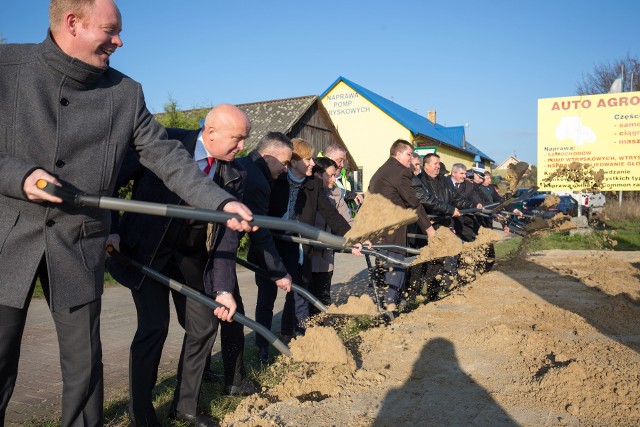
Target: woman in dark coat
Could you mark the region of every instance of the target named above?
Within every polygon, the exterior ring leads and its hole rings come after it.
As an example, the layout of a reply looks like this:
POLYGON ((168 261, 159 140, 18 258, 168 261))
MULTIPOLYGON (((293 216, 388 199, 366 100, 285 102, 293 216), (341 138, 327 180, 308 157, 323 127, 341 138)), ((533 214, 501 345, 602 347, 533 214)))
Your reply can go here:
MULTIPOLYGON (((322 180, 313 176, 312 171, 314 165, 313 156, 313 146, 303 139, 295 138, 291 140, 294 146, 290 169, 275 180, 269 205, 269 216, 279 217, 315 226, 317 213, 322 215, 334 234, 342 236, 350 229, 349 225, 323 190, 322 180)), ((312 275, 311 260, 312 246, 276 240, 276 247, 294 283, 308 289, 312 275)), ((304 324, 309 316, 309 302, 294 292, 287 294, 281 322, 281 332, 284 342, 290 340, 292 336, 304 334, 304 324)), ((257 310, 272 309, 277 295, 277 289, 274 283, 267 289, 259 289, 258 304, 257 310), (260 291, 265 297, 261 298, 260 291)), ((359 244, 353 253, 359 255, 359 244)), ((264 327, 271 328, 271 322, 264 327)))

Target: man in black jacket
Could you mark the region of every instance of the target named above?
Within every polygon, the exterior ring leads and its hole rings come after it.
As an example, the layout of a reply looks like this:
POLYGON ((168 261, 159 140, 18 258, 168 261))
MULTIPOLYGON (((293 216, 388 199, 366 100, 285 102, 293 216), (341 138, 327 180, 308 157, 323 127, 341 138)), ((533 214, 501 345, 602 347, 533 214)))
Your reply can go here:
MULTIPOLYGON (((221 334, 226 393, 238 394, 247 383, 243 361, 244 336, 242 325, 231 321, 235 311, 244 312, 235 274, 235 255, 238 244, 238 233, 219 225, 154 216, 125 213, 119 222, 113 221, 113 232, 120 236, 120 249, 122 253, 174 279, 211 296, 226 308, 213 311, 201 304, 172 291, 179 320, 186 331, 179 363, 172 413, 176 419, 198 426, 218 425, 213 419, 196 411, 203 371, 215 339, 219 320, 223 320, 221 334)), ((158 367, 169 324, 169 289, 110 259, 108 267, 114 278, 131 289, 138 317, 138 327, 131 346, 130 361, 130 416, 137 426, 159 425, 152 403, 152 391, 155 385, 158 367)), ((250 122, 246 115, 234 106, 223 104, 210 111, 201 130, 168 129, 170 137, 180 140, 204 173, 225 190, 240 199, 246 174, 233 158, 243 147, 250 130, 250 122)), ((137 200, 179 205, 183 200, 163 185, 153 173, 140 165, 132 150, 118 180, 118 184, 123 185, 134 179, 132 197, 137 200)))
MULTIPOLYGON (((284 172, 286 172, 291 159, 293 146, 289 138, 280 132, 269 132, 263 137, 254 150, 244 157, 237 160, 243 166, 247 173, 247 178, 243 201, 252 211, 256 215, 268 215, 273 181, 284 172)), ((256 273, 255 280, 259 290, 255 318, 260 324, 272 324, 273 307, 269 310, 261 308, 270 306, 266 301, 274 301, 279 288, 289 293, 291 286, 291 279, 277 250, 270 229, 262 228, 257 231, 249 234, 250 244, 248 255, 248 261, 259 265, 271 275, 268 279, 256 273)), ((269 362, 268 341, 259 334, 256 334, 256 344, 259 350, 258 357, 264 363, 269 362)))
MULTIPOLYGON (((450 178, 441 174, 440 157, 434 153, 430 153, 425 156, 423 163, 423 172, 412 178, 412 186, 418 198, 425 208, 427 213, 438 215, 432 220, 436 229, 442 226, 452 228, 454 219, 460 216, 459 209, 466 209, 475 207, 474 203, 458 194, 450 178)), ((440 261, 426 264, 420 273, 420 277, 425 277, 428 283, 431 279, 441 275, 442 279, 437 281, 437 285, 429 289, 429 294, 434 298, 442 288, 449 288, 453 282, 457 265, 457 257, 447 257, 440 261)), ((413 269, 414 277, 412 281, 418 273, 417 269, 413 269)))
POLYGON ((441 226, 452 227, 452 218, 460 216, 459 209, 467 209, 476 207, 476 204, 457 193, 449 178, 440 174, 440 156, 434 153, 430 153, 425 156, 423 163, 423 172, 412 178, 412 186, 418 198, 425 208, 427 213, 432 214, 439 215, 435 220, 434 226, 441 226))

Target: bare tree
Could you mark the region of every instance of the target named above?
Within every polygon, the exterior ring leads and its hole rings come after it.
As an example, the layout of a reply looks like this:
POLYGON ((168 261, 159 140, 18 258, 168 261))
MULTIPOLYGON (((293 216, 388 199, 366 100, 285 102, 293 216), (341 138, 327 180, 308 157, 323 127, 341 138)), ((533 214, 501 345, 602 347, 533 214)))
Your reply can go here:
POLYGON ((624 84, 623 91, 635 91, 640 90, 639 78, 640 76, 640 62, 637 56, 631 56, 628 52, 625 58, 619 59, 612 63, 595 65, 592 73, 583 74, 582 80, 577 83, 576 88, 577 95, 586 95, 606 93, 609 91, 611 86, 620 73, 624 64, 624 84), (633 81, 630 80, 633 75, 633 81))

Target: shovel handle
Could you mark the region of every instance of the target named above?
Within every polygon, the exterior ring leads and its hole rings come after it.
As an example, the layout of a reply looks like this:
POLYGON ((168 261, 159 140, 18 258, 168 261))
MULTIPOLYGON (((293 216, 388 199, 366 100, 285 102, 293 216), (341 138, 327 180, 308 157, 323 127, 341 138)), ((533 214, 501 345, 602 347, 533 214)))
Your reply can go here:
POLYGON ((420 249, 417 249, 399 245, 389 244, 372 244, 371 246, 373 249, 386 250, 394 252, 402 252, 408 254, 417 255, 421 253, 420 249))
MULTIPOLYGON (((164 275, 126 256, 115 250, 112 246, 107 246, 107 252, 119 262, 145 275, 191 299, 196 301, 212 309, 225 307, 211 298, 187 286, 164 275)), ((290 349, 268 329, 262 325, 248 318, 240 313, 234 313, 233 320, 253 330, 257 333, 261 335, 279 351, 286 356, 291 356, 290 349)))
MULTIPOLYGON (((321 248, 329 249, 340 250, 330 245, 317 241, 305 238, 281 234, 277 233, 273 233, 274 239, 296 243, 299 243, 321 248)), ((403 267, 407 267, 411 266, 411 261, 406 261, 412 258, 408 258, 404 261, 390 257, 375 250, 363 248, 360 252, 363 254, 373 255, 377 258, 383 259, 393 264, 399 265, 403 267)))
MULTIPOLYGON (((319 310, 324 313, 329 309, 318 299, 314 295, 304 288, 296 284, 292 283, 291 285, 291 289, 298 294, 302 296, 310 302, 319 310)), ((267 271, 252 263, 243 259, 236 257, 236 262, 240 265, 250 270, 259 275, 269 279, 270 277, 267 271)))
MULTIPOLYGON (((242 218, 236 215, 220 211, 173 205, 167 205, 148 202, 144 202, 101 196, 89 195, 79 192, 75 192, 63 187, 59 187, 45 180, 37 180, 37 186, 48 193, 61 198, 64 202, 79 207, 85 206, 111 210, 121 211, 184 219, 198 220, 206 222, 223 223, 230 219, 235 218, 241 222, 242 218)), ((251 224, 260 227, 297 233, 303 236, 321 241, 334 247, 345 248, 345 241, 342 237, 331 234, 304 223, 266 216, 254 215, 251 224)))

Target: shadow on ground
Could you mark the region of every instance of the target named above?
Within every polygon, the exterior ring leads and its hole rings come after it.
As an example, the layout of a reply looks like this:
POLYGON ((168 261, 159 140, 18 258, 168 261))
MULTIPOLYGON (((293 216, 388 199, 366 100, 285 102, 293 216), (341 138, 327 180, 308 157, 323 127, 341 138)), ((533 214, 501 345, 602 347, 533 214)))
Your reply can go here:
POLYGON ((400 388, 391 390, 385 398, 378 416, 373 425, 377 427, 390 426, 418 426, 422 425, 439 426, 465 426, 469 425, 488 426, 514 426, 518 425, 492 398, 487 391, 462 370, 456 356, 453 343, 443 338, 436 338, 427 342, 414 366, 409 380, 400 388))

